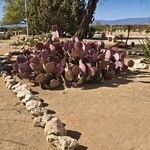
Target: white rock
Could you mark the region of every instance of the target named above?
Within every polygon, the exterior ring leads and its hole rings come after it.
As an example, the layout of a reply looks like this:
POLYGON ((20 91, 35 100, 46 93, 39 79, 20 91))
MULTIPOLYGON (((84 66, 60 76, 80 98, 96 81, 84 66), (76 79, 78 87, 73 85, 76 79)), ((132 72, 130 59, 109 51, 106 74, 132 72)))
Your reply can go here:
POLYGON ((48 135, 46 138, 47 141, 51 143, 53 144, 51 145, 53 145, 59 150, 76 150, 74 149, 78 146, 77 142, 78 141, 68 136, 58 136, 51 134, 52 135, 48 135))
POLYGON ((142 62, 143 61, 142 57, 141 59, 138 59, 134 60, 135 64, 137 63, 138 64, 142 62))
POLYGON ((6 84, 6 88, 8 88, 10 90, 13 85, 12 83, 8 82, 6 84))
POLYGON ((17 98, 21 99, 25 97, 26 94, 31 94, 31 92, 25 88, 23 89, 21 89, 17 94, 17 98))
POLYGON ((10 58, 12 56, 10 52, 4 54, 5 57, 9 57, 10 58))
POLYGON ((17 87, 21 86, 21 83, 20 82, 16 84, 11 87, 12 90, 16 89, 17 87))
POLYGON ((16 84, 16 80, 12 78, 11 79, 7 79, 6 82, 7 83, 8 82, 16 84))
POLYGON ((8 88, 10 90, 12 86, 16 84, 16 83, 15 79, 8 79, 6 83, 6 88, 8 88))
POLYGON ((44 130, 46 135, 54 134, 59 136, 63 136, 67 134, 67 133, 63 124, 59 119, 60 118, 54 117, 56 118, 53 118, 49 121, 46 123, 45 128, 44 130))
POLYGON ((35 117, 33 121, 33 125, 37 127, 45 127, 46 122, 52 119, 53 117, 54 119, 54 116, 50 114, 44 113, 44 115, 43 116, 35 117))
POLYGON ((41 101, 41 99, 37 96, 34 95, 30 93, 31 94, 26 94, 24 99, 22 99, 22 102, 25 103, 31 100, 41 101))
POLYGON ((136 55, 141 56, 142 55, 141 52, 137 52, 136 55))
POLYGON ((31 115, 39 117, 37 116, 43 116, 45 112, 46 113, 47 113, 47 109, 42 107, 37 107, 32 109, 31 108, 30 113, 31 115))
POLYGON ((136 53, 137 52, 133 51, 132 50, 131 55, 136 55, 136 53))
POLYGON ((51 114, 49 114, 45 113, 42 117, 42 121, 46 126, 46 122, 50 121, 53 117, 54 118, 55 117, 51 114))
POLYGON ((7 88, 10 90, 11 90, 12 85, 10 83, 7 88))
POLYGON ((12 79, 12 76, 9 75, 5 77, 4 81, 7 82, 8 79, 12 79))
POLYGON ((6 87, 7 89, 10 84, 12 85, 10 82, 6 82, 6 87))
POLYGON ((148 69, 148 65, 144 63, 135 63, 134 66, 135 69, 148 69))
POLYGON ((40 117, 35 117, 33 120, 33 126, 36 127, 43 127, 41 124, 42 120, 42 116, 38 116, 40 117))
POLYGON ((7 79, 6 81, 6 85, 8 82, 14 85, 17 83, 15 79, 7 79))
POLYGON ((32 109, 37 108, 42 106, 42 103, 40 101, 32 100, 30 102, 29 100, 26 104, 26 106, 27 110, 31 111, 32 109))
POLYGON ((5 78, 7 77, 7 74, 6 73, 2 73, 2 77, 5 78))
POLYGON ((12 90, 13 93, 17 94, 22 88, 26 88, 27 85, 25 84, 18 86, 13 89, 12 90))
POLYGON ((12 92, 17 94, 18 92, 24 89, 30 90, 30 89, 26 84, 22 84, 24 85, 21 85, 17 87, 13 90, 12 91, 12 92))
POLYGON ((149 68, 148 64, 144 64, 143 62, 142 69, 148 69, 149 68))

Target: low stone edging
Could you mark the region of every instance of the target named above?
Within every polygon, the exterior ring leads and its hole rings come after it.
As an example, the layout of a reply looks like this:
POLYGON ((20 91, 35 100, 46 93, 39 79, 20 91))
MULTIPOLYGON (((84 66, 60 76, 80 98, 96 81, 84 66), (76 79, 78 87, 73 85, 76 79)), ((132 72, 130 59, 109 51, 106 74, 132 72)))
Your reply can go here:
POLYGON ((44 128, 44 132, 46 137, 46 141, 48 141, 49 142, 59 150, 74 150, 78 145, 77 140, 67 136, 67 130, 66 130, 64 125, 57 116, 48 113, 49 111, 48 109, 43 106, 43 100, 37 96, 35 96, 32 92, 31 88, 27 85, 26 84, 22 84, 15 79, 14 80, 13 76, 9 75, 7 71, 1 71, 1 74, 4 79, 6 86, 12 93, 16 94, 17 97, 22 103, 34 118, 33 121, 34 128, 35 127, 40 127, 44 128))

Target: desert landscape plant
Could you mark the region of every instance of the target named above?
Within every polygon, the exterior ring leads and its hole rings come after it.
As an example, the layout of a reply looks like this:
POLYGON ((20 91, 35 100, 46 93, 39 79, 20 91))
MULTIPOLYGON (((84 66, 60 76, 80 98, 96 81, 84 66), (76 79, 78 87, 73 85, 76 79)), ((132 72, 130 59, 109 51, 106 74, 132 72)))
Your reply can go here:
POLYGON ((141 46, 144 56, 144 60, 142 60, 146 63, 150 63, 150 39, 146 38, 148 39, 146 39, 142 41, 141 42, 141 46))
POLYGON ((13 66, 11 73, 21 78, 26 78, 35 84, 39 85, 43 88, 47 88, 54 89, 58 88, 62 86, 72 86, 77 87, 82 85, 87 82, 95 82, 99 84, 104 79, 109 80, 113 79, 116 75, 121 73, 127 71, 128 67, 133 67, 134 63, 133 61, 129 61, 128 64, 125 64, 124 60, 127 56, 126 52, 120 53, 117 48, 118 47, 113 47, 109 49, 103 48, 103 50, 101 46, 102 42, 87 42, 76 40, 53 41, 52 39, 48 38, 45 41, 45 37, 43 41, 31 39, 27 42, 28 48, 24 48, 21 55, 17 56, 16 61, 13 66))

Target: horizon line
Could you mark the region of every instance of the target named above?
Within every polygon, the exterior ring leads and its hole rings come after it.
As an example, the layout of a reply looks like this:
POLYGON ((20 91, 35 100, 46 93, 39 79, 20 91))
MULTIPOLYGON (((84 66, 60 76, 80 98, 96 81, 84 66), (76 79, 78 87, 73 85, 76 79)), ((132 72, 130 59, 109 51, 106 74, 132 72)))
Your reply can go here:
POLYGON ((102 19, 98 18, 95 18, 95 20, 99 20, 112 21, 119 20, 132 19, 137 19, 150 18, 150 16, 146 16, 144 17, 136 17, 122 18, 111 19, 107 19, 101 18, 102 19))

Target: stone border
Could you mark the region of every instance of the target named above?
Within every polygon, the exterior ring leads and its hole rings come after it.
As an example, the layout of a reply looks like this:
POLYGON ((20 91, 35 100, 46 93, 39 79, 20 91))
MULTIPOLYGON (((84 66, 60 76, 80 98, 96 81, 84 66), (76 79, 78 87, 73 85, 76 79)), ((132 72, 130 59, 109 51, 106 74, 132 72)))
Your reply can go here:
POLYGON ((13 76, 9 75, 7 71, 1 71, 1 74, 4 79, 6 86, 12 93, 16 94, 17 97, 22 103, 34 118, 33 121, 33 125, 36 127, 40 127, 44 128, 44 132, 46 137, 46 141, 50 142, 50 143, 58 149, 61 150, 75 150, 75 147, 76 149, 78 145, 77 140, 74 139, 68 136, 67 135, 67 131, 65 128, 64 124, 60 121, 58 117, 51 114, 50 114, 48 109, 43 106, 44 101, 40 98, 39 97, 34 95, 32 92, 31 88, 26 84, 23 84, 17 81, 13 76))

